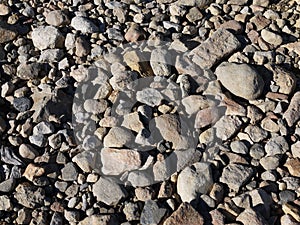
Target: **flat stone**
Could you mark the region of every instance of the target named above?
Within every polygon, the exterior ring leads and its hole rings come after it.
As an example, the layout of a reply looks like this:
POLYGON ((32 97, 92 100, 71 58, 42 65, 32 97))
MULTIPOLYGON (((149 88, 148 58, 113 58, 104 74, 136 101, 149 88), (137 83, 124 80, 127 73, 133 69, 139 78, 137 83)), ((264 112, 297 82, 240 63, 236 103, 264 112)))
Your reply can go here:
POLYGON ((299 152, 300 146, 300 141, 295 142, 297 143, 292 144, 291 149, 292 154, 294 158, 300 158, 300 150, 299 152))
POLYGON ((138 91, 136 97, 139 102, 143 103, 152 107, 159 106, 164 98, 162 94, 157 90, 153 88, 146 88, 141 91, 138 91))
POLYGON ((118 148, 127 147, 125 146, 129 147, 132 143, 130 142, 134 141, 132 132, 126 129, 127 128, 118 127, 114 127, 109 130, 108 134, 104 137, 104 142, 103 140, 104 147, 118 148))
POLYGON ((54 128, 53 124, 50 124, 52 123, 45 121, 43 121, 39 123, 35 126, 34 125, 33 132, 35 134, 52 134, 54 132, 55 128, 54 128))
POLYGON ((87 173, 89 173, 93 170, 97 168, 100 160, 99 154, 97 152, 93 151, 83 151, 72 158, 72 161, 77 164, 78 167, 83 171, 87 173))
POLYGON ((30 185, 29 183, 21 183, 16 187, 16 191, 14 195, 15 199, 19 202, 18 203, 28 208, 32 208, 32 209, 37 207, 43 205, 43 204, 45 197, 45 193, 43 189, 35 186, 30 185))
POLYGON ((97 200, 102 202, 110 206, 117 205, 119 201, 127 195, 126 191, 118 184, 114 182, 111 178, 101 177, 100 178, 94 185, 93 184, 92 191, 97 200))
POLYGON ((60 31, 56 28, 51 26, 39 26, 32 31, 32 37, 33 45, 40 50, 42 50, 50 48, 52 49, 57 48, 61 48, 63 47, 65 38, 64 37, 60 31))
POLYGON ((247 224, 252 223, 258 225, 267 225, 268 223, 264 218, 263 216, 253 210, 254 209, 249 208, 247 209, 246 209, 235 219, 238 221, 244 224, 247 224))
POLYGON ((158 224, 159 224, 161 220, 165 214, 167 210, 163 208, 160 208, 155 201, 151 200, 147 200, 145 203, 144 207, 141 214, 140 221, 141 225, 158 224))
POLYGON ((220 181, 223 183, 227 184, 229 188, 237 192, 243 185, 247 183, 249 179, 253 176, 254 170, 250 167, 244 165, 231 163, 227 166, 224 169, 220 178, 220 181))
POLYGON ((288 168, 288 170, 292 176, 300 177, 300 159, 298 158, 292 158, 288 159, 284 165, 284 166, 288 168))
POLYGON ((209 69, 217 63, 223 58, 228 56, 238 49, 239 49, 240 45, 241 45, 238 39, 231 33, 225 29, 222 28, 217 30, 214 34, 204 42, 194 49, 192 50, 191 54, 193 62, 200 66, 201 68, 205 69, 209 69))
POLYGON ((275 46, 280 46, 278 45, 282 44, 283 40, 281 36, 280 35, 268 30, 264 29, 261 31, 261 35, 264 41, 266 41, 266 42, 275 46))
POLYGON ((71 162, 69 163, 67 163, 61 171, 62 175, 62 180, 67 181, 73 181, 77 180, 78 173, 76 168, 74 164, 71 162))
POLYGON ((287 122, 288 126, 293 126, 300 118, 300 92, 296 92, 292 98, 289 105, 287 110, 284 112, 283 117, 287 122))
POLYGON ((246 99, 251 100, 258 98, 262 93, 264 86, 264 82, 262 78, 258 72, 252 67, 246 64, 228 63, 223 63, 216 68, 216 74, 218 79, 225 88, 235 95, 246 99))
POLYGON ((181 198, 183 202, 190 202, 196 199, 199 194, 205 194, 209 191, 213 184, 213 180, 211 168, 210 168, 209 164, 203 163, 196 163, 191 166, 192 167, 187 167, 179 174, 177 182, 177 191, 181 198))
POLYGON ((172 213, 170 217, 166 219, 166 221, 162 224, 165 225, 181 225, 185 224, 192 225, 203 225, 204 223, 204 218, 188 203, 182 203, 176 211, 172 213))
POLYGON ((238 117, 234 116, 224 116, 219 120, 217 121, 215 125, 217 137, 223 140, 227 140, 239 130, 242 124, 242 123, 238 117))
POLYGON ((99 28, 91 21, 88 18, 80 16, 75 16, 71 21, 71 25, 75 30, 80 31, 83 33, 94 33, 99 32, 99 28))
POLYGON ((119 175, 127 171, 135 170, 140 168, 142 163, 140 153, 134 150, 124 149, 103 148, 101 151, 101 161, 103 166, 102 167, 102 172, 107 175, 119 175))

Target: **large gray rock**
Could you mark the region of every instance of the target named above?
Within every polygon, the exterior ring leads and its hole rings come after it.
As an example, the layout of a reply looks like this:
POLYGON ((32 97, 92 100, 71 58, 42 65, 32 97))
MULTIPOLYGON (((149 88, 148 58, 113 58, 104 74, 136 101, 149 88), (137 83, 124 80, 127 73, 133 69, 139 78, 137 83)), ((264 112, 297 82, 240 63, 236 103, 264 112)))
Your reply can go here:
POLYGON ((40 50, 42 50, 50 48, 52 49, 57 48, 62 48, 64 44, 64 37, 58 29, 54 27, 50 26, 40 26, 36 28, 35 28, 32 33, 32 37, 33 45, 40 50))
POLYGON ((205 194, 209 191, 213 184, 213 180, 212 173, 210 166, 206 163, 201 163, 199 162, 194 164, 190 167, 187 167, 179 174, 177 182, 177 190, 183 202, 190 202, 196 199, 199 194, 205 194))
POLYGON ((199 46, 192 50, 191 54, 193 62, 200 66, 201 68, 205 69, 209 69, 217 63, 223 58, 228 56, 238 49, 241 45, 238 39, 231 33, 225 29, 221 28, 220 28, 210 37, 204 42, 199 45, 199 46))
POLYGON ((86 17, 76 16, 71 21, 71 25, 74 29, 82 32, 83 33, 92 33, 99 32, 99 28, 91 21, 87 18, 86 17))
POLYGON ((248 100, 252 100, 258 98, 262 93, 264 86, 264 82, 262 78, 258 72, 252 67, 246 64, 227 63, 223 63, 216 68, 216 73, 217 77, 225 88, 235 95, 244 98, 248 100))

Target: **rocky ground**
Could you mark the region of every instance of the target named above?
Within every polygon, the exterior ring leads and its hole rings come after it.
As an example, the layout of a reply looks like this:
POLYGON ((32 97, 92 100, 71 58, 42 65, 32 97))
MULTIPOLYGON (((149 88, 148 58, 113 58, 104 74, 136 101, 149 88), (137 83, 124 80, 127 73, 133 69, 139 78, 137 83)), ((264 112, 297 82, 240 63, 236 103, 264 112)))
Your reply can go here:
POLYGON ((119 1, 97 0, 27 1, 0 0, 0 71, 1 93, 0 130, 1 136, 0 159, 0 224, 61 225, 71 224, 88 225, 200 225, 204 224, 259 225, 300 225, 300 141, 300 0, 294 0, 176 0, 123 0, 119 1))

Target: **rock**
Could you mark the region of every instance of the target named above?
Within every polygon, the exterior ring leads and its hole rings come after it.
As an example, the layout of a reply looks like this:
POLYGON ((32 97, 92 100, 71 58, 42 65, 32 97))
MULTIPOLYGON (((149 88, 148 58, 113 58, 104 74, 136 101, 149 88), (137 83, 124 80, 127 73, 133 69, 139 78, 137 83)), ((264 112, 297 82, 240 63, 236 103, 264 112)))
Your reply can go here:
POLYGON ((241 45, 239 41, 235 36, 225 29, 221 29, 223 28, 217 30, 214 34, 204 42, 197 47, 192 50, 191 55, 193 62, 200 66, 203 69, 209 69, 213 66, 223 58, 228 56, 238 49, 241 45))
POLYGON ((300 118, 300 92, 296 92, 292 98, 288 107, 288 109, 284 112, 283 117, 287 122, 288 126, 293 126, 300 118))
POLYGON ((55 62, 59 62, 64 56, 64 51, 60 49, 46 49, 41 52, 41 55, 39 59, 39 62, 50 62, 48 63, 55 62))
POLYGON ((299 224, 292 216, 288 215, 283 215, 280 220, 281 225, 282 224, 291 225, 299 225, 299 224))
POLYGON ((42 70, 41 64, 39 63, 31 62, 33 63, 27 62, 23 63, 21 63, 17 68, 17 76, 21 78, 22 79, 27 80, 36 79, 40 75, 40 71, 42 70))
POLYGON ((78 173, 76 168, 74 164, 70 162, 71 163, 67 163, 61 171, 62 175, 62 178, 61 179, 65 181, 73 181, 77 180, 78 173))
POLYGON ((202 13, 200 11, 197 7, 192 7, 187 14, 186 17, 191 23, 194 23, 202 19, 203 17, 202 13))
POLYGON ((10 178, 0 183, 0 192, 7 193, 8 193, 14 190, 16 183, 16 179, 12 178, 10 178))
POLYGON ((257 6, 267 7, 269 5, 270 1, 268 0, 253 0, 253 5, 259 5, 257 6))
POLYGON ((288 168, 288 170, 292 176, 300 177, 300 159, 298 158, 292 158, 288 159, 284 165, 284 166, 288 168))
POLYGON ((92 172, 92 170, 93 170, 100 166, 99 165, 100 158, 98 153, 94 151, 83 151, 72 158, 72 161, 77 164, 78 167, 85 172, 88 173, 92 172))
POLYGON ((181 198, 183 202, 190 202, 196 199, 199 194, 205 194, 209 191, 213 184, 213 180, 211 168, 210 168, 209 164, 203 163, 196 163, 191 166, 192 167, 187 167, 179 174, 177 182, 177 191, 181 198))
POLYGON ((63 225, 63 218, 59 213, 55 212, 55 214, 54 212, 50 222, 50 225, 63 225))
POLYGON ((280 156, 278 155, 274 155, 276 156, 266 156, 260 159, 259 163, 260 163, 262 167, 266 170, 275 170, 279 165, 280 156))
POLYGON ((20 224, 29 224, 31 221, 32 217, 31 212, 32 214, 31 210, 24 208, 18 211, 18 217, 16 218, 16 222, 20 224))
POLYGON ((78 223, 78 225, 117 225, 119 224, 117 218, 115 216, 111 215, 92 215, 88 217, 87 217, 83 220, 78 223))
POLYGON ((118 127, 114 127, 109 130, 108 134, 104 137, 104 142, 103 140, 104 147, 119 148, 126 147, 130 147, 132 143, 133 141, 134 143, 133 135, 130 131, 124 128, 118 127))
POLYGON ((282 205, 282 209, 284 213, 290 215, 298 222, 300 222, 300 208, 290 203, 284 203, 286 204, 282 205))
POLYGON ((150 64, 155 75, 158 76, 170 76, 172 71, 171 72, 172 57, 171 53, 169 50, 162 48, 155 48, 151 53, 150 64))
POLYGON ((209 103, 207 99, 205 97, 198 95, 190 95, 182 99, 182 103, 184 107, 186 112, 190 115, 197 113, 198 111, 209 107, 209 103))
POLYGON ((281 155, 288 151, 289 150, 289 146, 287 142, 283 136, 277 136, 279 137, 274 137, 269 140, 266 144, 265 146, 265 150, 268 156, 281 155))
POLYGON ((101 177, 100 178, 93 186, 92 191, 97 200, 102 202, 110 206, 117 205, 120 200, 125 197, 126 197, 127 194, 120 185, 114 182, 111 178, 101 177))
POLYGON ((49 12, 46 16, 46 17, 45 21, 50 25, 57 26, 57 27, 61 26, 66 25, 70 22, 66 14, 60 10, 56 10, 49 12))
POLYGON ((129 173, 128 177, 128 181, 130 182, 133 187, 145 187, 150 185, 154 182, 152 174, 149 171, 145 170, 136 170, 138 171, 133 171, 129 173))
POLYGON ((134 112, 132 113, 131 113, 124 115, 122 124, 121 125, 126 128, 130 130, 134 131, 138 133, 143 129, 144 129, 144 126, 140 119, 140 116, 138 112, 134 112))
POLYGON ((288 190, 283 190, 285 191, 281 191, 279 194, 280 202, 280 204, 284 204, 289 202, 293 202, 296 198, 296 193, 292 191, 288 190))
POLYGON ((140 168, 142 164, 141 159, 140 153, 134 150, 124 149, 102 148, 101 152, 102 172, 106 175, 119 175, 127 171, 135 170, 140 168))
POLYGON ((77 38, 76 37, 75 48, 76 49, 75 52, 76 56, 81 57, 87 56, 90 53, 91 49, 89 41, 85 38, 81 36, 77 38))
POLYGON ((0 149, 0 151, 1 161, 7 164, 13 165, 20 166, 24 164, 22 160, 16 155, 13 148, 9 147, 5 147, 2 145, 0 149))
POLYGON ((255 159, 261 159, 265 154, 264 147, 260 144, 257 143, 255 144, 250 148, 250 152, 249 152, 251 157, 255 159))
POLYGON ((0 4, 0 16, 4 16, 8 15, 11 11, 10 7, 4 4, 0 4))
POLYGON ((38 135, 33 135, 29 137, 30 143, 35 145, 39 147, 45 147, 47 143, 47 141, 46 137, 42 134, 36 134, 38 135))
POLYGON ((138 204, 129 202, 130 203, 127 203, 124 207, 123 211, 126 217, 127 221, 132 221, 141 219, 140 218, 139 208, 138 204))
POLYGON ((161 220, 164 216, 167 210, 163 208, 160 208, 155 201, 151 200, 147 200, 145 203, 143 210, 141 214, 140 221, 141 225, 159 224, 161 220))
POLYGON ((50 26, 39 26, 32 31, 32 37, 33 45, 40 50, 42 50, 50 48, 52 49, 57 48, 62 48, 64 44, 64 37, 58 29, 54 27, 50 26))
POLYGON ((237 34, 242 33, 243 29, 243 28, 242 24, 235 20, 230 20, 228 21, 227 21, 222 24, 221 24, 220 28, 222 28, 232 31, 237 34))
POLYGON ((222 175, 220 178, 220 182, 227 184, 229 188, 237 192, 238 192, 241 187, 248 182, 251 177, 253 176, 254 172, 254 170, 250 167, 244 165, 232 163, 228 165, 223 169, 222 175))
POLYGON ((78 222, 80 217, 80 213, 77 211, 73 211, 65 210, 64 213, 64 215, 67 221, 69 221, 71 223, 78 222))
POLYGON ((252 125, 248 125, 245 129, 245 133, 247 133, 252 141, 257 143, 267 138, 268 134, 269 133, 265 130, 257 126, 252 125))
POLYGON ((146 88, 141 91, 138 91, 136 97, 139 102, 143 103, 152 107, 154 107, 160 105, 162 100, 164 99, 163 95, 157 90, 153 88, 146 88))
POLYGON ((182 203, 176 211, 172 213, 170 217, 166 219, 166 221, 162 224, 165 225, 181 225, 185 224, 192 225, 203 225, 204 223, 204 218, 188 203, 182 203))
POLYGON ((138 24, 134 23, 132 23, 130 27, 125 34, 124 38, 125 38, 126 41, 131 42, 135 42, 140 41, 145 38, 145 35, 141 30, 138 24))
POLYGON ((32 180, 36 177, 39 177, 43 175, 45 173, 45 169, 42 167, 37 166, 31 163, 26 167, 26 168, 23 175, 25 177, 30 181, 34 181, 32 180))
POLYGON ((264 28, 261 32, 261 36, 263 39, 265 41, 270 44, 274 45, 275 47, 281 45, 283 41, 282 37, 280 35, 265 29, 264 28))
POLYGON ((71 25, 75 30, 80 31, 83 33, 95 33, 99 32, 99 28, 91 21, 87 18, 80 16, 75 16, 71 21, 71 25))
POLYGON ((242 124, 238 117, 234 116, 224 116, 219 120, 217 121, 215 125, 217 137, 223 140, 227 140, 239 130, 242 124))
POLYGON ((87 112, 95 114, 95 115, 103 113, 107 109, 108 105, 107 101, 103 99, 95 100, 97 99, 88 99, 84 101, 84 108, 87 112))
POLYGON ((28 208, 32 208, 32 209, 37 207, 43 205, 43 203, 45 198, 45 194, 43 189, 35 186, 30 185, 27 183, 21 183, 16 187, 16 191, 14 195, 15 199, 19 202, 18 203, 28 208))
POLYGON ((199 111, 198 112, 196 115, 194 127, 197 128, 203 128, 213 124, 218 121, 219 117, 220 117, 218 109, 215 107, 210 107, 203 109, 199 111))
POLYGON ((258 98, 262 93, 264 86, 264 81, 260 75, 255 69, 250 66, 246 64, 227 63, 223 63, 216 68, 216 73, 217 77, 225 88, 235 95, 244 98, 248 100, 252 100, 258 98))
POLYGON ((271 119, 267 117, 265 118, 261 121, 261 126, 264 130, 274 133, 276 133, 280 131, 280 128, 278 124, 271 119))
POLYGON ((5 23, 1 22, 0 25, 0 44, 1 44, 12 41, 13 40, 17 37, 17 33, 14 28, 10 26, 5 23))
POLYGON ((16 98, 13 100, 13 104, 14 108, 20 112, 24 112, 29 110, 32 106, 32 103, 30 99, 26 97, 19 97, 21 98, 16 98))
POLYGON ((45 121, 43 121, 39 123, 33 128, 33 133, 37 135, 40 134, 51 134, 53 133, 55 129, 53 125, 49 122, 45 121))
POLYGON ((13 206, 8 196, 4 195, 1 195, 0 198, 0 211, 11 211, 13 207, 13 206))
POLYGON ((242 154, 248 154, 249 151, 247 146, 243 143, 245 142, 239 141, 235 141, 231 142, 230 146, 231 150, 235 153, 242 154))
POLYGON ((258 213, 253 210, 254 209, 249 208, 247 209, 246 209, 235 219, 238 221, 244 224, 252 223, 258 225, 267 225, 268 223, 264 218, 263 216, 262 216, 258 213))
POLYGON ((291 149, 292 154, 294 158, 300 158, 300 150, 299 152, 300 146, 300 141, 295 142, 297 143, 292 144, 291 149))

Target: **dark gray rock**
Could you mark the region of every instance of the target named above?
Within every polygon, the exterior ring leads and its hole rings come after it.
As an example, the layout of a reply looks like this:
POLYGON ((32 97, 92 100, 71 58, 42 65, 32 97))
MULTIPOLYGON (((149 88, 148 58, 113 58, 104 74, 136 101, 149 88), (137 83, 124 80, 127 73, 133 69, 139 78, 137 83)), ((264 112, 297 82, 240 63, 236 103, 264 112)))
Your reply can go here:
POLYGON ((16 98, 13 100, 13 104, 14 108, 20 112, 28 111, 32 106, 32 103, 30 99, 26 97, 19 97, 21 98, 16 98))

